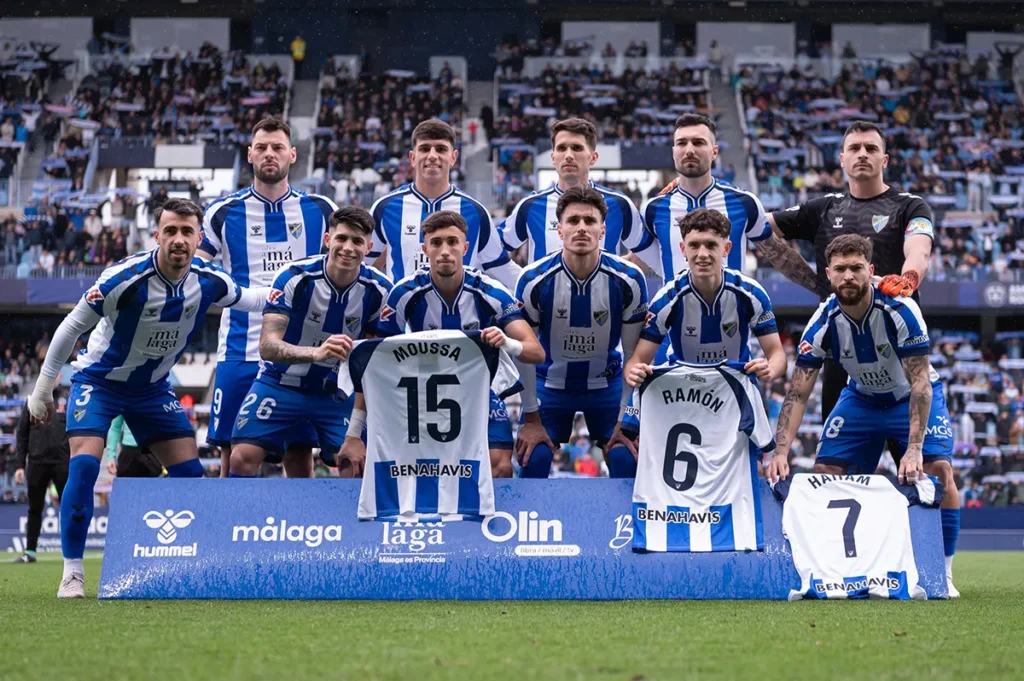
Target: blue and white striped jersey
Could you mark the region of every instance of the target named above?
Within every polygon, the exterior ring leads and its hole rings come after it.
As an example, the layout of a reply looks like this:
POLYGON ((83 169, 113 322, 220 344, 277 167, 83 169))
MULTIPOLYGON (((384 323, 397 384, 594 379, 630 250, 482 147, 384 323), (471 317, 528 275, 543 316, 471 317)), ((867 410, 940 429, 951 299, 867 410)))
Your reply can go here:
POLYGON ((188 272, 179 282, 171 282, 162 275, 156 265, 157 249, 132 256, 106 269, 84 296, 86 303, 101 319, 89 338, 87 350, 73 362, 74 380, 94 382, 110 381, 121 391, 142 391, 166 380, 172 368, 198 329, 211 305, 232 306, 241 299, 241 289, 225 271, 196 257, 188 272))
POLYGON ((521 303, 500 282, 467 267, 463 276, 463 284, 453 304, 449 305, 435 288, 429 270, 421 270, 395 284, 380 315, 379 335, 385 337, 414 332, 441 330, 473 331, 495 326, 504 329, 512 320, 523 319, 521 303))
POLYGON ((407 184, 377 200, 370 209, 376 224, 372 249, 366 259, 371 263, 387 248, 385 273, 395 282, 412 275, 429 264, 422 248, 421 222, 430 215, 445 209, 460 213, 467 223, 469 248, 464 258, 464 264, 484 271, 507 264, 511 260, 502 246, 487 209, 478 201, 452 185, 446 193, 434 200, 427 199, 411 184, 407 184))
POLYGON ((766 292, 759 283, 737 271, 724 268, 722 285, 712 302, 705 301, 692 284, 689 269, 660 289, 652 299, 641 338, 660 344, 669 335, 671 346, 668 353, 668 360, 697 363, 711 363, 723 360, 745 362, 751 359, 748 344, 750 331, 759 336, 778 332, 776 321, 771 302, 766 292))
MULTIPOLYGON (((822 303, 805 328, 798 350, 797 366, 820 369, 826 357, 841 365, 849 375, 849 387, 871 401, 887 406, 909 399, 910 384, 903 370, 901 360, 907 357, 930 354, 928 331, 919 307, 911 298, 885 296, 872 285, 872 304, 862 320, 856 321, 843 311, 834 293, 822 303)), ((930 381, 935 383, 939 378, 934 368, 930 366, 930 381)))
POLYGON ((731 248, 725 267, 742 271, 747 239, 755 242, 768 238, 772 233, 761 201, 753 194, 716 179, 699 196, 693 196, 678 187, 670 192, 653 198, 646 202, 641 212, 648 228, 654 235, 660 248, 660 261, 658 269, 666 283, 687 267, 680 245, 683 240, 677 221, 689 212, 702 207, 717 210, 729 218, 732 225, 731 248))
POLYGON ((358 508, 359 519, 422 519, 439 516, 445 519, 477 518, 495 513, 487 430, 491 391, 502 399, 522 389, 515 365, 506 353, 485 343, 478 332, 436 331, 358 342, 339 371, 338 389, 344 396, 362 392, 367 406, 367 455, 358 508))
POLYGON ((546 361, 537 367, 538 378, 547 388, 576 391, 608 388, 609 380, 621 376, 623 362, 620 343, 622 325, 643 322, 647 309, 647 293, 645 277, 639 268, 610 253, 602 253, 595 269, 585 281, 578 280, 563 262, 561 250, 526 268, 520 276, 515 295, 523 305, 524 318, 536 329, 546 354, 546 361))
MULTIPOLYGON (((523 198, 498 228, 504 247, 512 252, 524 243, 528 244, 526 262, 533 263, 562 249, 563 245, 557 230, 556 206, 564 192, 556 184, 523 198)), ((638 254, 647 252, 651 259, 650 265, 654 266, 657 262, 654 238, 644 225, 640 213, 625 195, 590 181, 589 186, 603 195, 608 207, 608 214, 605 221, 606 231, 603 247, 605 251, 618 255, 627 250, 638 254)))
MULTIPOLYGON (((250 187, 214 202, 206 209, 203 224, 204 237, 200 249, 220 260, 224 269, 242 287, 270 286, 279 270, 289 263, 320 253, 329 217, 338 208, 330 199, 292 189, 281 199, 271 202, 250 187)), ((260 314, 232 310, 222 315, 218 347, 218 360, 259 361, 259 340, 262 324, 260 314)))
MULTIPOLYGON (((380 271, 363 264, 356 280, 342 291, 338 289, 326 274, 326 256, 321 255, 295 262, 279 273, 268 296, 264 314, 282 314, 290 318, 283 340, 291 344, 306 347, 317 347, 333 334, 345 334, 354 340, 376 335, 381 310, 392 285, 380 271)), ((336 391, 338 360, 332 359, 324 362, 293 364, 263 362, 259 376, 281 385, 312 393, 328 392, 332 394, 336 391)))
POLYGON ((758 457, 751 443, 767 452, 776 447, 757 384, 744 374, 742 364, 722 362, 716 365, 682 365, 658 367, 634 393, 633 404, 639 403, 639 411, 630 407, 622 429, 637 433, 636 421, 639 417, 639 457, 633 496, 634 550, 691 552, 761 550, 764 545, 758 481, 758 457))

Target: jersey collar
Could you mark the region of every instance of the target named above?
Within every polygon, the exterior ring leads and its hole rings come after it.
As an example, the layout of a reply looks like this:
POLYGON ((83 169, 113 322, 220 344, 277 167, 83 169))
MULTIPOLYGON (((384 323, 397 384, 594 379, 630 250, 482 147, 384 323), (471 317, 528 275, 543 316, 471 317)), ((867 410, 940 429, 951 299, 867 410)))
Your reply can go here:
MULTIPOLYGON (((557 180, 552 185, 555 193, 560 196, 564 194, 564 190, 561 190, 559 186, 557 180)), ((586 188, 587 187, 592 189, 595 188, 595 183, 593 180, 589 180, 586 184, 586 188)))
POLYGON ((283 211, 283 202, 287 199, 293 196, 295 192, 293 188, 289 185, 288 190, 280 199, 273 201, 262 195, 255 189, 255 185, 254 184, 250 186, 250 191, 253 197, 270 207, 271 212, 279 212, 283 211))
POLYGON ((869 284, 870 287, 871 303, 868 307, 862 319, 858 321, 845 312, 838 300, 838 295, 836 302, 840 313, 857 332, 859 335, 863 335, 871 312, 874 308, 878 295, 878 290, 873 284, 869 284))
POLYGON ((321 269, 326 282, 339 301, 343 299, 358 281, 362 273, 362 269, 363 265, 360 265, 360 271, 356 278, 345 289, 339 289, 329 276, 326 267, 327 260, 330 255, 321 255, 321 269))
POLYGON ((694 196, 684 190, 680 184, 674 190, 694 203, 695 206, 699 206, 703 200, 705 200, 708 195, 717 185, 717 179, 713 177, 711 184, 698 195, 694 196))
POLYGON ((581 294, 585 293, 590 284, 596 277, 601 268, 602 256, 600 253, 597 264, 592 272, 582 281, 576 277, 565 262, 561 250, 558 256, 559 262, 563 270, 569 279, 574 289, 574 293, 581 294))
POLYGON ((442 305, 443 314, 453 316, 458 315, 459 303, 462 294, 465 288, 466 278, 466 270, 464 266, 462 277, 462 281, 453 302, 450 305, 444 297, 436 287, 432 277, 427 269, 431 289, 442 305))
POLYGON ((185 282, 192 271, 191 265, 182 278, 178 282, 173 282, 162 273, 159 268, 157 255, 159 251, 159 246, 151 252, 151 258, 155 275, 172 291, 172 295, 176 295, 180 294, 185 282))
POLYGON ((725 267, 722 270, 722 280, 718 289, 714 297, 710 303, 705 300, 693 282, 691 273, 690 285, 696 298, 705 309, 707 314, 712 314, 717 307, 724 291, 726 282, 725 271, 725 267))
POLYGON ((449 188, 440 196, 436 199, 432 200, 428 198, 416 189, 415 183, 410 183, 409 186, 411 193, 428 206, 428 212, 435 212, 440 210, 440 203, 454 194, 457 188, 454 184, 449 184, 449 188))

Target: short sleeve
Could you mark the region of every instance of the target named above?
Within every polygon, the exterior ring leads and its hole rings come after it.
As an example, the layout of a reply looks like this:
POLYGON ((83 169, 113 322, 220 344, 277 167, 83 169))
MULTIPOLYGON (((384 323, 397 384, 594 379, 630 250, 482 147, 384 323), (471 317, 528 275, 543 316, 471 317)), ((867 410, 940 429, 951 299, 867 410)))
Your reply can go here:
POLYGON ((509 251, 513 251, 517 249, 528 240, 528 233, 527 218, 532 197, 526 197, 517 203, 513 210, 501 223, 498 229, 500 240, 504 248, 509 251))
POLYGON ((497 350, 497 359, 491 380, 491 390, 502 399, 519 392, 523 390, 518 371, 513 361, 505 351, 497 350))
POLYGON ((482 270, 487 270, 502 266, 511 261, 504 247, 493 222, 487 210, 481 205, 474 202, 477 214, 479 225, 476 247, 476 260, 482 270))
POLYGON ((524 319, 523 306, 509 290, 495 280, 491 280, 488 284, 486 292, 487 297, 494 308, 494 324, 502 329, 514 321, 524 319))
POLYGON ((374 221, 373 243, 365 258, 365 262, 372 263, 383 253, 388 244, 383 222, 383 215, 385 208, 388 204, 389 197, 385 196, 377 200, 372 206, 370 211, 373 217, 374 221))
POLYGON ((750 195, 752 206, 748 208, 748 220, 746 225, 745 234, 748 240, 755 242, 764 240, 771 236, 772 232, 769 222, 762 203, 756 196, 750 195))
POLYGON ((908 357, 930 354, 930 342, 926 324, 917 303, 913 299, 907 298, 899 298, 885 311, 895 328, 897 341, 896 355, 902 359, 908 357))
POLYGON ((644 321, 644 327, 641 332, 641 338, 655 343, 660 344, 668 334, 672 323, 671 317, 676 293, 676 282, 672 281, 662 287, 651 302, 644 321))
MULTIPOLYGON (((216 305, 223 307, 230 307, 236 304, 242 298, 242 289, 227 273, 218 267, 212 265, 208 265, 224 288, 223 293, 218 300, 214 301, 216 305)), ((257 304, 257 300, 253 300, 254 305, 257 304)))
POLYGON ((796 365, 800 367, 818 369, 822 366, 827 354, 823 346, 825 335, 828 331, 827 324, 828 319, 825 313, 827 302, 821 305, 812 317, 804 331, 799 344, 796 365))
POLYGON ((405 324, 403 298, 403 291, 396 288, 392 289, 380 309, 377 326, 378 335, 383 338, 404 334, 405 324))
POLYGON ((338 368, 338 393, 344 400, 357 393, 363 393, 362 378, 374 350, 381 341, 376 339, 360 340, 355 342, 347 360, 341 363, 338 368))
POLYGON ((808 201, 802 204, 772 213, 775 223, 786 239, 814 241, 821 223, 821 219, 827 209, 830 201, 830 197, 820 197, 808 201))
POLYGON ((535 277, 533 269, 526 269, 521 273, 516 286, 516 298, 522 306, 521 311, 524 319, 533 327, 538 327, 540 323, 541 313, 538 305, 540 281, 539 277, 535 277))
POLYGON ((293 273, 289 267, 278 273, 268 294, 267 301, 263 311, 264 315, 269 313, 276 314, 289 315, 293 309, 294 301, 294 296, 298 283, 301 279, 293 273))
POLYGON ((227 210, 225 204, 218 202, 211 205, 204 214, 202 227, 203 237, 199 249, 214 257, 218 256, 223 248, 223 229, 224 221, 227 210))
POLYGON ((752 288, 753 297, 752 302, 752 318, 749 326, 754 335, 758 337, 778 333, 777 323, 770 298, 765 290, 759 284, 755 284, 752 288))
POLYGON ((624 299, 628 303, 624 306, 622 322, 626 324, 633 324, 645 321, 648 310, 648 296, 646 280, 642 272, 637 268, 631 268, 625 281, 624 288, 626 289, 624 299))
POLYGON ((907 194, 910 199, 905 208, 903 218, 905 222, 904 235, 905 239, 918 234, 924 235, 934 240, 933 216, 931 209, 923 199, 915 195, 907 194))

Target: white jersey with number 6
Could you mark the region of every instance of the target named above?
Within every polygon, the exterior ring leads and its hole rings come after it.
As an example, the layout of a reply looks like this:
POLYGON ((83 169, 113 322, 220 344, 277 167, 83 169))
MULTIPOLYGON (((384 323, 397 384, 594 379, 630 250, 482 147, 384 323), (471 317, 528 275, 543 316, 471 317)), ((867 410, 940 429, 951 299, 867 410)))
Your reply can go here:
POLYGON ((367 457, 358 508, 359 519, 401 519, 422 520, 439 516, 446 520, 490 515, 495 512, 487 433, 491 389, 502 398, 522 390, 517 370, 507 354, 485 343, 478 332, 430 331, 358 342, 339 370, 339 389, 342 394, 362 393, 367 404, 367 457))
POLYGON ((943 495, 942 486, 934 477, 926 476, 914 485, 898 485, 890 478, 880 475, 849 475, 797 474, 772 486, 775 496, 784 500, 783 531, 790 544, 796 568, 801 578, 801 589, 790 593, 789 600, 808 598, 825 599, 927 599, 926 593, 919 583, 910 530, 908 506, 915 503, 938 508, 943 495))
MULTIPOLYGON (((693 552, 759 550, 764 548, 757 469, 757 454, 750 449, 751 440, 767 453, 776 447, 757 386, 742 371, 743 364, 724 362, 711 365, 683 364, 656 368, 633 397, 633 404, 639 403, 640 452, 633 496, 634 550, 693 552)), ((624 420, 624 429, 631 430, 630 422, 635 423, 636 413, 624 420)))

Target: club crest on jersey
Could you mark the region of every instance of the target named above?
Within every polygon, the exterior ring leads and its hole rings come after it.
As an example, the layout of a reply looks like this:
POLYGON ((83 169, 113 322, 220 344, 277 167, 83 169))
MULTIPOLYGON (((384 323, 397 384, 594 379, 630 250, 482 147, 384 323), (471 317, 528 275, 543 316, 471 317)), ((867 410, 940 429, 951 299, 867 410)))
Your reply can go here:
POLYGON ((600 310, 593 313, 594 320, 599 326, 603 326, 607 322, 609 318, 609 310, 600 310))
POLYGON ((888 223, 889 219, 889 215, 873 215, 872 218, 872 226, 875 232, 877 233, 884 229, 888 223))
POLYGON ((479 329, 479 324, 478 320, 473 322, 470 322, 463 325, 462 327, 464 331, 470 331, 479 329))
POLYGON ((250 227, 250 236, 258 236, 262 235, 264 226, 260 224, 252 224, 248 227, 250 227))
POLYGON ((86 295, 86 299, 87 303, 93 303, 101 301, 105 298, 98 286, 94 286, 87 291, 86 295))
POLYGON ((196 313, 198 308, 198 304, 194 304, 184 307, 184 315, 185 319, 191 319, 196 313))
POLYGON ((75 409, 73 413, 74 418, 76 422, 80 422, 84 417, 86 413, 86 409, 75 409))
POLYGON ((738 323, 734 321, 723 324, 722 329, 725 334, 730 338, 734 337, 738 329, 738 323))
POLYGON ((802 341, 799 346, 799 354, 811 354, 813 351, 813 347, 810 342, 806 341, 802 341))
POLYGON ((352 332, 356 332, 359 326, 360 320, 360 316, 346 316, 345 319, 345 326, 348 331, 352 332))
POLYGON ((566 319, 569 311, 565 308, 558 308, 556 311, 556 318, 562 320, 566 319))
POLYGON ((284 295, 284 291, 277 289, 272 289, 268 295, 268 303, 274 304, 284 295))
POLYGON ((876 350, 878 354, 887 359, 891 356, 891 345, 887 344, 876 345, 876 350))
POLYGON ((293 223, 288 223, 287 227, 289 232, 293 238, 298 238, 301 236, 303 229, 303 224, 300 222, 293 223))
POLYGON ((380 320, 385 321, 394 314, 395 310, 386 305, 382 307, 380 315, 380 320))

